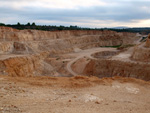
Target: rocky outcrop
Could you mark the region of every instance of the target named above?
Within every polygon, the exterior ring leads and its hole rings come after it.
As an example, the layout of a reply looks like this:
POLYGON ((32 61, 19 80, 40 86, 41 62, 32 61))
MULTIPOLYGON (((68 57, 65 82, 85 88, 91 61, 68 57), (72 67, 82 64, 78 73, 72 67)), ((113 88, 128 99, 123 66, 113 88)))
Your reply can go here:
POLYGON ((71 52, 75 52, 76 49, 80 50, 85 49, 96 47, 105 46, 115 46, 125 44, 132 43, 137 39, 136 34, 132 33, 118 33, 118 32, 103 30, 105 31, 91 30, 71 30, 55 31, 51 31, 29 30, 18 30, 7 27, 0 27, 0 55, 1 53, 0 62, 0 74, 4 75, 17 76, 24 76, 45 75, 51 75, 55 73, 54 71, 53 73, 53 68, 49 63, 45 61, 45 56, 42 54, 46 52, 49 55, 46 57, 50 57, 55 56, 58 54, 62 54, 71 52), (7 55, 5 56, 3 58, 3 55, 7 55))
POLYGON ((52 53, 65 53, 73 51, 75 47, 76 48, 77 47, 81 49, 85 49, 94 47, 105 46, 113 46, 125 44, 129 43, 133 43, 133 41, 137 38, 135 33, 116 33, 118 32, 103 30, 105 31, 91 30, 77 30, 53 31, 49 31, 29 30, 16 30, 11 28, 5 27, 0 27, 0 38, 1 42, 0 46, 0 51, 1 53, 26 54, 30 54, 39 52, 48 51, 52 53), (6 43, 7 41, 7 45, 4 48, 2 47, 1 46, 6 45, 2 43, 6 43))
POLYGON ((150 35, 149 35, 146 41, 146 42, 143 43, 135 47, 133 53, 131 57, 133 60, 146 62, 150 62, 150 35))
POLYGON ((120 76, 127 77, 132 77, 141 79, 149 81, 150 79, 150 64, 145 64, 135 63, 127 62, 112 60, 91 60, 86 66, 83 72, 84 75, 93 75, 101 78, 104 77, 120 76))
POLYGON ((13 49, 13 42, 0 42, 0 54, 3 54, 12 53, 13 49))
POLYGON ((145 46, 145 47, 150 48, 150 33, 146 41, 145 46))
POLYGON ((90 61, 86 66, 83 72, 84 75, 92 75, 100 77, 100 78, 105 77, 119 76, 128 77, 132 77, 141 79, 149 81, 150 79, 150 47, 149 41, 150 36, 149 36, 146 42, 143 42, 137 45, 133 48, 128 49, 124 54, 122 53, 121 55, 121 53, 117 56, 114 57, 118 58, 114 60, 114 59, 102 57, 102 56, 109 55, 107 54, 99 53, 99 54, 95 54, 97 59, 93 60, 90 61), (100 59, 97 58, 99 58, 100 56, 100 59), (98 57, 96 56, 98 55, 98 57))
POLYGON ((43 60, 44 59, 46 58, 47 54, 48 53, 42 53, 38 55, 21 56, 14 56, 6 59, 0 60, 0 74, 2 75, 17 76, 27 76, 25 77, 29 76, 42 75, 43 71, 44 71, 43 60))
POLYGON ((146 48, 141 46, 136 46, 138 47, 135 47, 134 51, 131 57, 132 60, 146 62, 150 62, 150 48, 146 48))
POLYGON ((74 38, 77 37, 88 35, 98 35, 105 36, 103 35, 109 36, 120 37, 118 36, 122 37, 120 36, 127 37, 132 37, 136 35, 133 33, 118 33, 113 31, 109 31, 105 30, 106 31, 90 30, 72 30, 68 31, 70 30, 56 31, 48 31, 32 30, 18 30, 7 27, 0 27, 0 39, 4 41, 38 41, 52 39, 62 39, 74 37, 74 38))

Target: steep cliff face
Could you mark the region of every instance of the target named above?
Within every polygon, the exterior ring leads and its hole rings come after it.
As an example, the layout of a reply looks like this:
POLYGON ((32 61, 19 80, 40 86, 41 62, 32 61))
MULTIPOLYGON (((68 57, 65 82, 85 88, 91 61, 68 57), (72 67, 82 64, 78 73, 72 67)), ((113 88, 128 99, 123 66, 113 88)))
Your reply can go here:
POLYGON ((70 30, 60 31, 48 31, 32 30, 17 30, 7 27, 0 27, 0 38, 1 40, 14 41, 35 41, 51 39, 58 39, 69 38, 73 36, 74 37, 76 37, 86 35, 106 35, 111 34, 109 35, 117 34, 116 32, 110 31, 104 31, 88 30, 74 30, 68 31, 70 30))
POLYGON ((134 47, 132 47, 128 49, 124 52, 119 53, 118 55, 114 56, 113 57, 109 59, 110 58, 105 58, 101 57, 106 55, 108 54, 104 54, 102 55, 103 52, 99 53, 97 58, 97 56, 95 57, 98 59, 92 60, 86 65, 86 66, 83 72, 84 75, 94 75, 100 77, 100 78, 103 77, 121 76, 126 77, 132 77, 141 79, 149 81, 150 79, 150 50, 149 46, 150 46, 149 42, 149 38, 148 37, 147 41, 139 44, 139 43, 134 47), (100 60, 99 58, 100 57, 100 60))
POLYGON ((77 30, 55 31, 51 31, 29 30, 18 30, 7 27, 0 27, 0 55, 2 55, 0 58, 0 74, 4 75, 17 76, 23 76, 44 75, 51 75, 55 73, 55 68, 50 65, 45 59, 46 57, 42 55, 43 52, 48 54, 47 58, 48 57, 54 56, 71 52, 73 52, 77 49, 86 49, 95 47, 106 46, 113 46, 131 43, 137 39, 136 34, 132 33, 118 33, 113 31, 109 31, 85 30, 77 30), (6 58, 3 58, 3 55, 6 55, 6 58))
POLYGON ((146 80, 150 80, 150 65, 148 64, 144 64, 136 63, 126 62, 111 60, 91 60, 86 66, 86 67, 83 72, 84 75, 93 75, 101 78, 104 77, 120 76, 127 77, 132 77, 141 79, 146 80))
POLYGON ((6 42, 0 42, 0 54, 11 53, 13 50, 13 42, 8 42, 4 41, 6 42))
POLYGON ((150 34, 149 34, 147 39, 145 45, 146 48, 150 48, 150 34))
POLYGON ((6 58, 0 60, 0 74, 2 75, 17 76, 27 76, 42 75, 43 71, 45 70, 43 64, 44 63, 43 59, 45 59, 47 55, 47 53, 42 53, 40 54, 35 55, 21 56, 12 56, 8 58, 4 57, 6 58))
POLYGON ((66 53, 74 50, 72 49, 77 47, 83 49, 85 49, 93 47, 106 46, 113 46, 130 43, 134 43, 133 42, 136 38, 135 34, 133 33, 119 33, 112 31, 106 31, 86 30, 74 30, 68 31, 70 30, 62 31, 48 31, 28 30, 16 30, 11 28, 5 27, 0 27, 0 38, 1 42, 0 47, 0 53, 11 53, 15 54, 30 53, 34 53, 44 51, 49 51, 55 53, 66 53), (5 47, 2 46, 4 45, 5 47))
POLYGON ((139 61, 150 62, 150 35, 149 35, 146 41, 146 42, 143 43, 135 47, 133 53, 131 57, 133 60, 139 61))
POLYGON ((150 48, 146 48, 141 46, 143 45, 135 47, 134 51, 131 57, 133 60, 137 61, 150 62, 150 48))

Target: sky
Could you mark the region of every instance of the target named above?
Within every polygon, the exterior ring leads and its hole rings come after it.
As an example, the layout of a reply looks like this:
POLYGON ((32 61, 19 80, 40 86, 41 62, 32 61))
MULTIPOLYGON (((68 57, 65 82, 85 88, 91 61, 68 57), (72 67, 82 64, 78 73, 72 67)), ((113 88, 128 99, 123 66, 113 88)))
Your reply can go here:
POLYGON ((19 22, 22 24, 30 23, 34 22, 39 25, 58 25, 56 26, 62 25, 66 26, 75 25, 83 27, 99 28, 110 27, 118 27, 122 26, 129 27, 150 27, 150 0, 0 0, 0 23, 11 24, 15 24, 19 22))

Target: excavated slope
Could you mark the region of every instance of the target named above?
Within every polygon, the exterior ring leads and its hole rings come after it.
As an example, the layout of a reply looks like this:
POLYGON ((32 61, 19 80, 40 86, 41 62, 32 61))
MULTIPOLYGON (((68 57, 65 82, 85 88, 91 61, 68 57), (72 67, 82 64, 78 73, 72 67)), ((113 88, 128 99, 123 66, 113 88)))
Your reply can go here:
POLYGON ((147 42, 142 43, 134 48, 134 51, 132 55, 132 59, 138 61, 146 62, 150 62, 150 35, 149 35, 146 41, 147 42))
POLYGON ((132 77, 145 80, 147 81, 150 80, 150 65, 148 64, 144 64, 136 63, 126 62, 114 60, 91 60, 86 66, 83 73, 85 75, 94 75, 101 78, 104 77, 122 76, 125 77, 132 77))
POLYGON ((52 53, 63 53, 72 52, 74 47, 75 48, 78 47, 78 48, 85 49, 94 47, 105 46, 113 46, 131 43, 134 41, 136 37, 134 33, 119 33, 112 31, 107 31, 87 30, 74 30, 68 31, 70 30, 62 31, 48 31, 28 30, 16 30, 11 28, 5 27, 0 27, 0 41, 1 39, 0 46, 0 53, 3 54, 9 53, 18 54, 30 54, 39 52, 44 51, 48 51, 52 53))
POLYGON ((45 75, 52 75, 56 73, 55 67, 51 66, 51 64, 45 59, 47 59, 54 56, 67 53, 74 52, 79 49, 87 49, 95 47, 106 46, 115 46, 125 44, 131 44, 137 39, 136 34, 132 33, 118 33, 113 31, 109 31, 87 30, 79 30, 51 31, 29 30, 18 30, 7 27, 0 27, 0 74, 4 75, 17 76, 24 76, 45 75), (44 53, 42 52, 46 53, 46 57, 40 54, 44 53))
POLYGON ((17 56, 13 55, 8 58, 1 60, 0 61, 0 74, 4 75, 15 76, 22 76, 22 77, 26 76, 41 75, 42 75, 43 71, 47 69, 45 68, 43 60, 47 57, 47 53, 42 53, 40 54, 31 55, 21 56, 17 56))

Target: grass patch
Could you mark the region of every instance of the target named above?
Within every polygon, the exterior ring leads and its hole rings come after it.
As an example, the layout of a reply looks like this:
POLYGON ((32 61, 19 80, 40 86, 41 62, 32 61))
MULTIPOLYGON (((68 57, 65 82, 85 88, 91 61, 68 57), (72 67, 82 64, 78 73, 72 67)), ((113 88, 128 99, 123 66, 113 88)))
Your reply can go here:
POLYGON ((143 38, 139 41, 141 42, 146 41, 147 37, 141 37, 143 38))
POLYGON ((118 50, 122 50, 127 48, 135 46, 135 44, 126 44, 128 45, 123 45, 117 48, 118 50))
POLYGON ((113 48, 117 48, 121 47, 121 45, 118 45, 114 46, 101 46, 99 47, 104 47, 113 48))
POLYGON ((61 58, 56 58, 56 60, 59 60, 61 58))

